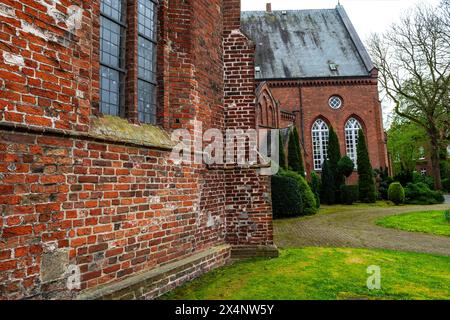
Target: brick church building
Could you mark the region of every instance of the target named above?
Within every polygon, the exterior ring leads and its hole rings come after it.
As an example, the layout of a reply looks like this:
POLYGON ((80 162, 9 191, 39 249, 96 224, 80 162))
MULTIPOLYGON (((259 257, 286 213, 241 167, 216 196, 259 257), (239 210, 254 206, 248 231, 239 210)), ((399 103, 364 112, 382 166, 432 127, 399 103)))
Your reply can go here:
MULTIPOLYGON (((257 119, 259 127, 282 128, 296 125, 300 134, 307 173, 321 171, 322 165, 327 156, 328 136, 330 127, 334 128, 340 140, 342 155, 347 154, 356 164, 356 150, 359 128, 363 129, 367 136, 370 157, 374 168, 388 167, 388 161, 385 132, 383 128, 382 111, 378 93, 378 73, 343 7, 339 5, 334 9, 320 10, 272 11, 269 3, 266 11, 251 11, 242 13, 242 30, 256 45, 255 73, 258 85, 257 119)), ((350 181, 356 182, 356 173, 350 181)))
POLYGON ((202 121, 204 129, 248 129, 256 127, 254 45, 240 30, 240 0, 0 0, 0 299, 105 299, 154 298, 183 283, 227 262, 231 258, 278 255, 273 243, 270 177, 258 175, 258 167, 209 167, 205 165, 177 165, 169 159, 173 144, 169 133, 178 128, 193 129, 192 121, 202 121))

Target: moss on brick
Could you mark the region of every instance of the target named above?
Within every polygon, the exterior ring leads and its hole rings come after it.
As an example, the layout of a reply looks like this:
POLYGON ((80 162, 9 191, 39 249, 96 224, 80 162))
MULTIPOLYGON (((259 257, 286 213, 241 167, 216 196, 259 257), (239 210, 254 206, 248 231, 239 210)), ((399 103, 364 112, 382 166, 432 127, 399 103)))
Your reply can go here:
POLYGON ((174 147, 175 143, 171 141, 169 134, 160 128, 155 126, 146 124, 140 125, 135 125, 130 123, 125 119, 113 116, 104 116, 93 120, 91 127, 91 134, 93 137, 107 139, 116 141, 125 142, 166 149, 170 149, 174 147))

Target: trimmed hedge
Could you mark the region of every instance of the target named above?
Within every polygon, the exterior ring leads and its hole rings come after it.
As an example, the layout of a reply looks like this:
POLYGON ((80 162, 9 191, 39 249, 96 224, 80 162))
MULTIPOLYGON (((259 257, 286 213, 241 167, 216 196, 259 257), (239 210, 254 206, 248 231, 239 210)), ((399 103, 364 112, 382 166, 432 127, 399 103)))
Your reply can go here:
POLYGON ((329 136, 329 143, 327 152, 328 156, 328 165, 330 173, 333 178, 333 184, 334 182, 333 188, 335 195, 332 203, 330 202, 329 204, 337 204, 340 200, 340 189, 341 185, 345 183, 345 179, 343 175, 339 171, 339 161, 341 160, 341 156, 339 139, 336 133, 332 127, 330 127, 329 136))
POLYGON ((287 163, 286 159, 285 148, 283 143, 283 139, 280 131, 279 138, 279 162, 280 168, 287 169, 287 163))
POLYGON ((342 185, 340 190, 341 192, 341 202, 344 204, 348 205, 352 205, 359 200, 359 189, 358 185, 349 185, 351 186, 346 185, 342 185))
POLYGON ((330 169, 328 160, 325 160, 324 164, 323 164, 321 180, 322 180, 321 187, 320 198, 321 196, 321 203, 329 205, 333 205, 336 201, 335 196, 336 198, 336 191, 334 188, 335 184, 334 181, 334 177, 330 169))
POLYGON ((280 176, 276 175, 271 177, 272 193, 272 200, 273 216, 275 219, 280 218, 293 217, 302 215, 303 211, 303 204, 302 197, 297 181, 293 178, 285 176, 280 176))
POLYGON ((305 177, 305 169, 302 155, 300 146, 299 135, 296 127, 294 126, 293 130, 289 133, 288 152, 288 165, 289 169, 299 174, 303 177, 305 177))
POLYGON ((442 193, 438 191, 432 191, 427 185, 423 183, 418 183, 414 184, 410 182, 405 189, 406 203, 411 204, 425 205, 440 204, 445 201, 444 197, 442 193))
POLYGON ((289 177, 295 179, 297 183, 297 188, 299 188, 301 194, 303 206, 303 211, 302 215, 313 215, 317 213, 318 207, 315 196, 305 178, 304 178, 299 174, 295 172, 291 171, 284 170, 280 170, 279 175, 285 177, 289 177))
POLYGON ((375 203, 377 198, 376 193, 376 188, 373 169, 372 169, 367 146, 365 135, 363 130, 359 130, 359 135, 357 149, 357 161, 359 180, 359 191, 360 201, 364 203, 375 203))
POLYGON ((404 203, 405 201, 405 191, 403 187, 399 182, 395 182, 390 185, 388 191, 388 199, 394 203, 395 205, 399 205, 404 203))
POLYGON ((321 204, 320 196, 321 184, 321 179, 319 175, 315 172, 313 171, 311 174, 311 178, 310 187, 315 196, 317 208, 320 208, 321 204))

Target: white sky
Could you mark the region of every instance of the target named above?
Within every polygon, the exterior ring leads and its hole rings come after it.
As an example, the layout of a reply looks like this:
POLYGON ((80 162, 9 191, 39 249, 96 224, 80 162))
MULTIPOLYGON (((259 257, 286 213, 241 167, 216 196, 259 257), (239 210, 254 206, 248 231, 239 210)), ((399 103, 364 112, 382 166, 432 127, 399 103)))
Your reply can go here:
MULTIPOLYGON (((347 0, 340 0, 342 6, 343 5, 361 38, 365 40, 371 32, 382 32, 403 13, 402 12, 418 3, 427 3, 431 5, 436 5, 441 1, 437 0, 347 0)), ((265 10, 266 3, 271 2, 273 10, 308 9, 325 9, 334 8, 337 4, 339 0, 241 0, 242 4, 242 10, 265 10)))
MULTIPOLYGON (((365 42, 368 37, 371 33, 382 33, 394 22, 401 16, 403 12, 419 3, 426 3, 433 6, 440 4, 440 0, 340 0, 341 5, 343 5, 345 9, 363 42, 365 42)), ((266 3, 272 3, 272 10, 318 9, 327 9, 334 8, 337 4, 339 0, 241 0, 243 11, 252 10, 266 10, 266 3)), ((389 127, 389 116, 393 109, 388 101, 383 101, 383 108, 385 127, 389 127)))

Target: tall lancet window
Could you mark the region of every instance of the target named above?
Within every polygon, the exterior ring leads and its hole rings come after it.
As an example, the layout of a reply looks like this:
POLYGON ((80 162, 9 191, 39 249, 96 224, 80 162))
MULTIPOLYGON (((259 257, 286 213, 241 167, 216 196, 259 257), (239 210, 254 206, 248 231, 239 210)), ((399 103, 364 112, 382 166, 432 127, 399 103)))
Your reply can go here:
POLYGON ((312 130, 313 153, 314 161, 314 170, 318 171, 322 170, 323 163, 327 160, 327 152, 329 141, 329 128, 325 121, 319 118, 313 125, 312 130))
POLYGON ((138 59, 138 107, 139 121, 145 123, 156 123, 156 60, 157 36, 156 31, 157 27, 157 3, 152 0, 138 0, 138 59))
POLYGON ((356 169, 357 163, 357 148, 358 142, 359 132, 362 128, 361 124, 354 118, 350 118, 346 124, 345 129, 347 155, 354 163, 356 169))
POLYGON ((100 80, 101 84, 100 97, 100 110, 103 114, 118 116, 124 114, 124 87, 125 65, 124 61, 125 51, 126 7, 123 0, 101 0, 100 33, 100 80))

